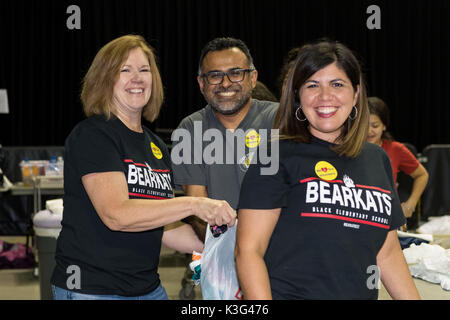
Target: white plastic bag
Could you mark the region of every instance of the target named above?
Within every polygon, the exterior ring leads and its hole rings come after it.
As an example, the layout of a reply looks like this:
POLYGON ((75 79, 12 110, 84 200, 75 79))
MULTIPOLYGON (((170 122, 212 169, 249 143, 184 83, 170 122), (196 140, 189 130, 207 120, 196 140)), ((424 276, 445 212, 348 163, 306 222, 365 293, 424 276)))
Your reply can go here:
POLYGON ((202 296, 204 300, 242 300, 242 295, 240 291, 235 265, 234 254, 237 220, 236 224, 218 237, 214 238, 208 225, 206 233, 204 250, 202 254, 201 263, 201 284, 202 296))
POLYGON ((450 235, 450 215, 445 215, 447 216, 434 217, 430 217, 430 221, 426 223, 425 223, 416 230, 420 233, 426 233, 436 235, 450 235))
POLYGON ((409 267, 412 276, 433 283, 440 284, 443 289, 450 290, 450 249, 445 249, 438 245, 433 245, 422 243, 418 246, 413 244, 408 248, 403 250, 404 255, 409 267))

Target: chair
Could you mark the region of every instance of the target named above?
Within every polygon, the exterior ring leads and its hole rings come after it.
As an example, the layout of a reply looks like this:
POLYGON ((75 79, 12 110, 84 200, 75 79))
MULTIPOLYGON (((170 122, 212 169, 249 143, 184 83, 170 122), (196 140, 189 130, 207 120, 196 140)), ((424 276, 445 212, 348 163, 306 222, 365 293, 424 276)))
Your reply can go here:
MULTIPOLYGON (((398 195, 401 202, 405 202, 409 197, 411 193, 414 181, 410 176, 401 171, 397 175, 397 181, 398 185, 397 188, 398 195)), ((407 228, 412 229, 416 228, 421 217, 421 200, 419 200, 412 216, 407 219, 407 228)), ((417 149, 413 144, 406 142, 403 143, 416 158, 418 158, 418 154, 417 149)))
POLYGON ((429 175, 429 181, 422 198, 422 210, 424 218, 427 218, 433 216, 441 216, 450 214, 450 144, 433 144, 426 147, 423 151, 423 155, 427 159, 425 166, 429 175))

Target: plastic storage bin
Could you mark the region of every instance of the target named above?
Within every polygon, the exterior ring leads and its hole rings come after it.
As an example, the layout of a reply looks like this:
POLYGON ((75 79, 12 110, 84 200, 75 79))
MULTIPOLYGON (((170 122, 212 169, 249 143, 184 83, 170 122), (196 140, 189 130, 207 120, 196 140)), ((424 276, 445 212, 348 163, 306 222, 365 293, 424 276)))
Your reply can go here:
POLYGON ((61 230, 62 210, 62 201, 61 204, 61 208, 59 208, 58 202, 52 202, 54 203, 50 206, 55 212, 48 210, 39 211, 33 218, 33 222, 36 239, 38 255, 38 260, 39 276, 41 300, 53 300, 52 290, 50 281, 55 264, 56 266, 55 260, 56 242, 61 230))

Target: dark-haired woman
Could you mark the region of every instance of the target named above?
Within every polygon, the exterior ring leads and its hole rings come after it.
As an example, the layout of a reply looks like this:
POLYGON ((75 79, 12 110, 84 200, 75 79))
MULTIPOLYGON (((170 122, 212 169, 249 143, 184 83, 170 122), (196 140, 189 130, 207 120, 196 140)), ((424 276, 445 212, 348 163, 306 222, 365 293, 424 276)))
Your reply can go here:
POLYGON ((394 183, 397 184, 397 174, 401 171, 410 176, 414 180, 410 196, 406 201, 401 204, 405 217, 411 217, 419 199, 426 187, 428 180, 428 174, 426 170, 406 146, 399 142, 395 141, 391 134, 387 130, 390 119, 388 106, 383 100, 377 97, 369 97, 368 102, 370 114, 370 121, 368 137, 368 141, 382 147, 386 152, 390 159, 393 171, 394 183))
POLYGON ((280 129, 279 154, 279 171, 273 175, 260 175, 263 164, 257 163, 251 165, 243 181, 240 197, 235 255, 239 280, 245 299, 378 299, 378 278, 382 281, 390 295, 396 299, 414 299, 419 297, 398 241, 396 228, 404 224, 405 219, 395 189, 389 159, 379 146, 365 142, 369 119, 365 87, 359 63, 351 51, 339 42, 321 41, 301 47, 294 66, 288 77, 275 121, 275 127, 280 129))

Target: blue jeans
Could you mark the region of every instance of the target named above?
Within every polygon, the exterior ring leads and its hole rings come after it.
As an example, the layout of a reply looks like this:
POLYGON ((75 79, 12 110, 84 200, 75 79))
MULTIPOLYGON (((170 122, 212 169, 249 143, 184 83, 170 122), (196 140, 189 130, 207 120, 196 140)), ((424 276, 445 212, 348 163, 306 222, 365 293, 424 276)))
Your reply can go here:
POLYGON ((149 293, 144 295, 131 297, 115 295, 105 295, 87 294, 79 293, 60 288, 53 285, 52 284, 52 288, 54 300, 168 300, 168 297, 164 288, 160 284, 155 290, 149 293))

